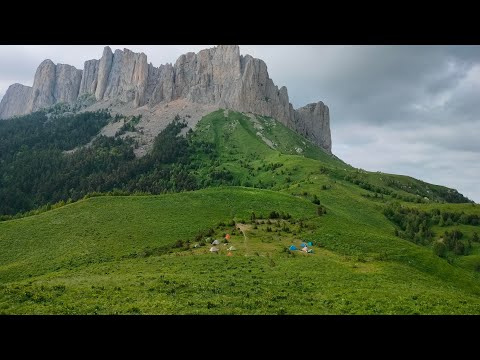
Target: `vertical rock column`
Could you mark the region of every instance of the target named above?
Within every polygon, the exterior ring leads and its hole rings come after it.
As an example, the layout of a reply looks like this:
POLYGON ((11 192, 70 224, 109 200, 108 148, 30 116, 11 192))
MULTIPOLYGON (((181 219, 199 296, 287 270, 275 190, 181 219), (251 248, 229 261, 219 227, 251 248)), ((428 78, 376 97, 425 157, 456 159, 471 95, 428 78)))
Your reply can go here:
POLYGON ((80 87, 82 76, 82 70, 78 70, 74 67, 70 65, 60 64, 56 64, 56 75, 55 80, 54 99, 55 103, 62 102, 73 103, 77 99, 80 87))
POLYGON ((37 69, 34 80, 31 98, 27 106, 26 114, 45 107, 53 105, 55 103, 55 99, 54 95, 56 79, 56 65, 49 59, 42 62, 37 69))
POLYGON ((80 86, 79 95, 80 96, 84 94, 95 94, 96 92, 98 73, 100 60, 89 60, 84 62, 84 67, 83 74, 80 86))
POLYGON ((103 54, 100 60, 98 69, 98 73, 97 86, 95 92, 95 96, 97 100, 102 100, 106 89, 110 72, 112 66, 113 56, 112 50, 108 46, 104 48, 103 54))

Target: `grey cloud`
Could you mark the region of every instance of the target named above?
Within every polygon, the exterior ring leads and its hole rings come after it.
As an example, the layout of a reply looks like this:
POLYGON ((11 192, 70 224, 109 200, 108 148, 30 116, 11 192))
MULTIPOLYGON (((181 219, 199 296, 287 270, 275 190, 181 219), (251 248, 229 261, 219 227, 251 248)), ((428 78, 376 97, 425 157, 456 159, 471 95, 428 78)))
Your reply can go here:
POLYGON ((438 76, 434 77, 429 81, 425 82, 425 91, 427 94, 434 95, 446 90, 448 90, 457 85, 466 75, 468 68, 466 67, 460 67, 449 73, 446 73, 442 76, 438 76))
POLYGON ((426 126, 422 128, 405 129, 394 131, 389 127, 372 124, 363 127, 356 124, 346 124, 339 127, 333 139, 336 155, 348 163, 367 170, 408 175, 424 181, 457 189, 466 196, 478 202, 480 198, 480 191, 477 186, 480 175, 480 165, 478 161, 480 152, 475 140, 479 133, 480 126, 476 125, 470 135, 467 131, 468 123, 458 125, 458 129, 442 127, 426 126), (351 137, 357 137, 368 138, 371 133, 377 134, 374 140, 359 146, 355 145, 351 146, 351 137))
POLYGON ((278 83, 286 85, 295 108, 308 102, 324 100, 336 114, 336 122, 348 121, 385 123, 390 122, 411 122, 421 115, 411 110, 412 104, 433 102, 435 98, 457 86, 480 57, 480 47, 450 46, 335 46, 323 47, 288 46, 284 47, 267 47, 251 48, 261 57, 266 58, 271 77, 278 83), (289 64, 289 71, 285 64, 289 64))
POLYGON ((32 58, 21 48, 10 46, 0 47, 0 93, 4 93, 11 83, 23 83, 30 86, 33 82, 33 78, 37 65, 38 67, 37 59, 32 58))
POLYGON ((480 60, 480 47, 478 46, 451 45, 447 46, 444 46, 445 51, 449 57, 459 59, 466 63, 473 64, 477 64, 480 60))
POLYGON ((432 127, 428 128, 418 129, 411 133, 409 137, 411 141, 422 142, 430 144, 442 149, 445 151, 451 150, 456 151, 476 153, 480 157, 480 143, 479 139, 480 129, 480 122, 471 123, 468 122, 464 123, 457 123, 453 126, 432 127))

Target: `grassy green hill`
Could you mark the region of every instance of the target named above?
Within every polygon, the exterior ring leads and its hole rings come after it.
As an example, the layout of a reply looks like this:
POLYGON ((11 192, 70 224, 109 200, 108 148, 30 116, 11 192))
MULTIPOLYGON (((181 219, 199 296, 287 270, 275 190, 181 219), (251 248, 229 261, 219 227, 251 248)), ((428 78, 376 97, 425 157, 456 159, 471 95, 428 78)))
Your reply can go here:
POLYGON ((323 152, 272 119, 219 110, 203 118, 189 138, 192 150, 192 174, 206 189, 153 196, 108 196, 92 197, 30 217, 0 222, 0 313, 10 314, 346 314, 480 314, 480 246, 473 238, 480 228, 476 221, 480 209, 454 190, 397 175, 365 172, 323 152), (462 231, 462 244, 472 243, 469 250, 459 254, 452 250, 441 258, 432 249, 435 243, 443 241, 444 231, 462 231), (223 240, 226 233, 231 234, 230 244, 218 246, 219 254, 209 252, 213 238, 223 240), (289 250, 290 245, 300 246, 302 241, 312 241, 313 254, 289 250), (391 221, 384 212, 395 204, 398 218, 405 223, 391 221), (404 223, 412 228, 403 230, 404 223), (226 250, 233 245, 237 250, 226 250))

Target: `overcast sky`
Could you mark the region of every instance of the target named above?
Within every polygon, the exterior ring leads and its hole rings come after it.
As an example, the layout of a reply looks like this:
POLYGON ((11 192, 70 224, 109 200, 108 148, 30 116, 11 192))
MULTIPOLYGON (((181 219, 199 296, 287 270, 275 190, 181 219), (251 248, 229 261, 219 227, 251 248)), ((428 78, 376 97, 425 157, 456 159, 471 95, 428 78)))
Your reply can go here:
MULTIPOLYGON (((453 188, 480 204, 480 126, 480 46, 256 46, 240 45, 241 52, 265 60, 270 76, 278 87, 286 85, 292 103, 295 108, 321 100, 329 106, 334 153, 349 164, 368 170, 408 175, 432 183, 453 188)), ((54 63, 67 63, 82 69, 85 60, 100 58, 104 46, 0 46, 0 99, 10 84, 17 82, 32 86, 35 70, 41 61, 49 57, 54 63)), ((181 54, 190 51, 198 51, 211 45, 152 46, 110 45, 113 50, 127 48, 137 52, 144 52, 155 66, 168 62, 174 63, 181 54)))

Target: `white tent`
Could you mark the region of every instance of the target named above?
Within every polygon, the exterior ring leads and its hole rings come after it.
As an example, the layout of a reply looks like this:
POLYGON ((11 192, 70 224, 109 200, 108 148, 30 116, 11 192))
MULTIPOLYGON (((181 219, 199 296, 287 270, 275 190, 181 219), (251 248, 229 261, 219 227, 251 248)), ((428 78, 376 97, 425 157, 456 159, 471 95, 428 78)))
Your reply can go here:
POLYGON ((226 250, 231 251, 235 251, 236 249, 233 245, 231 246, 226 250))
POLYGON ((210 252, 218 252, 219 250, 217 247, 213 246, 210 248, 210 252))
POLYGON ((218 240, 214 240, 212 243, 212 245, 219 245, 220 243, 220 241, 218 240))

